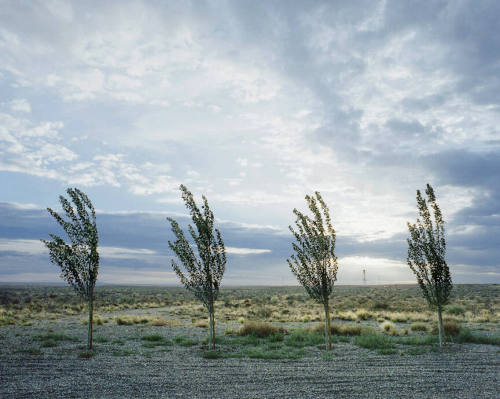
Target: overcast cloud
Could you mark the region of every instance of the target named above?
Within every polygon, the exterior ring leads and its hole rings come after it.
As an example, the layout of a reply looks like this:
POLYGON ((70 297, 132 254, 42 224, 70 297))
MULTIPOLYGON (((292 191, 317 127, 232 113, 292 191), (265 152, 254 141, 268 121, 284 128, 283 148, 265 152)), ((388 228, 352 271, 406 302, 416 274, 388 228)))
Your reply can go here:
POLYGON ((285 261, 292 246, 287 226, 293 222, 292 208, 305 209, 304 195, 319 189, 330 207, 338 237, 337 248, 340 259, 339 283, 360 283, 363 267, 372 283, 415 281, 406 264, 406 221, 416 219, 415 191, 429 183, 434 186, 447 223, 449 262, 455 282, 500 282, 500 128, 500 3, 496 1, 222 1, 170 2, 136 1, 0 1, 0 281, 57 281, 58 271, 37 241, 56 228, 43 209, 58 206, 58 196, 69 186, 77 186, 87 193, 98 210, 101 235, 103 281, 174 283, 167 247, 169 232, 166 216, 185 214, 178 187, 183 182, 199 199, 205 193, 218 219, 230 254, 226 277, 228 283, 287 284, 295 283, 285 261))

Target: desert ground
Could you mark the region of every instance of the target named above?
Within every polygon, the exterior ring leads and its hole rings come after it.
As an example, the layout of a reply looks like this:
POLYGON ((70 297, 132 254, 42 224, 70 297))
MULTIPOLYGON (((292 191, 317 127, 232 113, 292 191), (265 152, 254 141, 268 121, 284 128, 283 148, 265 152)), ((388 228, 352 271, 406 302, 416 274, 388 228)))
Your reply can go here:
POLYGON ((500 285, 464 285, 454 287, 454 298, 445 311, 448 344, 441 349, 437 343, 435 314, 428 309, 416 286, 384 286, 336 287, 332 305, 332 327, 334 347, 329 353, 324 348, 322 308, 310 300, 300 287, 235 287, 223 289, 216 305, 217 350, 207 348, 208 331, 205 310, 192 296, 181 288, 98 286, 96 290, 96 310, 93 351, 86 350, 87 329, 85 305, 69 287, 15 286, 0 285, 0 398, 307 398, 496 398, 500 389, 500 285))

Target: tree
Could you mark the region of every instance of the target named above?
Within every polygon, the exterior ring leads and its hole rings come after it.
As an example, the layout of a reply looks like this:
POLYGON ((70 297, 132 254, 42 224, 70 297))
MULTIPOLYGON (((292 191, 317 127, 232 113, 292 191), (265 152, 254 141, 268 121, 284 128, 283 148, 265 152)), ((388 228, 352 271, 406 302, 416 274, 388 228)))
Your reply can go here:
POLYGON ((414 225, 407 222, 410 235, 408 239, 408 252, 407 263, 416 276, 419 285, 430 307, 437 309, 439 329, 439 344, 443 346, 444 335, 442 319, 442 309, 449 301, 452 288, 452 281, 449 268, 445 259, 446 247, 444 221, 441 211, 437 203, 433 188, 428 183, 426 188, 427 200, 423 199, 419 189, 417 192, 417 205, 420 216, 414 225), (432 208, 434 220, 433 222, 428 205, 432 208))
POLYGON ((327 350, 332 348, 330 325, 330 311, 329 300, 333 290, 338 268, 337 258, 335 254, 336 233, 332 226, 328 208, 319 192, 315 192, 315 196, 306 196, 307 205, 313 214, 313 218, 303 214, 296 209, 292 210, 296 217, 296 231, 290 225, 289 228, 297 241, 291 244, 295 252, 287 261, 293 273, 312 299, 323 305, 325 316, 325 342, 327 350))
POLYGON ((76 188, 69 188, 65 191, 69 194, 70 200, 61 195, 59 199, 67 217, 67 221, 52 209, 47 208, 48 212, 53 216, 66 233, 69 239, 68 243, 57 235, 49 234, 53 241, 41 240, 48 247, 51 262, 58 265, 61 269, 61 278, 65 279, 88 303, 88 334, 87 349, 92 349, 94 290, 97 278, 99 265, 98 242, 98 235, 95 210, 90 200, 83 192, 76 188))
POLYGON ((215 350, 215 340, 214 303, 217 298, 222 278, 225 271, 226 259, 225 247, 219 230, 214 228, 214 216, 209 207, 206 197, 202 195, 203 203, 200 211, 195 201, 192 194, 185 186, 181 185, 182 198, 190 212, 195 228, 189 224, 188 229, 197 249, 197 255, 188 241, 178 223, 173 218, 167 218, 171 225, 171 229, 176 238, 175 242, 168 241, 169 246, 183 265, 187 273, 183 272, 176 261, 172 259, 172 267, 186 289, 194 293, 195 297, 202 301, 208 311, 210 328, 209 337, 209 347, 215 350))

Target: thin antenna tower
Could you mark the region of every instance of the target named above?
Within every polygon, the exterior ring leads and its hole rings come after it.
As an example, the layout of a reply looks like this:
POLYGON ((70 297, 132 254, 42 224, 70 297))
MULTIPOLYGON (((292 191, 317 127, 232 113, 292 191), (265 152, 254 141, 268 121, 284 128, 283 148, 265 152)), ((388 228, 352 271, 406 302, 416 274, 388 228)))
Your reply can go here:
POLYGON ((365 286, 367 282, 366 277, 366 271, 364 268, 362 272, 363 278, 363 283, 365 286))

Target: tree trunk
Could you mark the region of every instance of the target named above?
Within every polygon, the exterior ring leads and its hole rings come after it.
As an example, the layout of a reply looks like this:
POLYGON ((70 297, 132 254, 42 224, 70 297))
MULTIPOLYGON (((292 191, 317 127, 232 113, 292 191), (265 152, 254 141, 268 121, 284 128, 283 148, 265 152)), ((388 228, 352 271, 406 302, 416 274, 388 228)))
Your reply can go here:
POLYGON ((325 342, 326 350, 330 350, 332 347, 332 343, 330 327, 330 316, 329 305, 327 301, 324 305, 325 317, 325 342))
POLYGON ((88 300, 88 338, 87 349, 90 350, 92 349, 92 345, 93 325, 93 288, 91 288, 88 300))
POLYGON ((211 318, 212 316, 211 325, 212 343, 212 349, 215 349, 216 340, 215 335, 215 310, 213 305, 212 309, 212 313, 211 318))
POLYGON ((213 315, 214 311, 214 307, 213 303, 209 305, 209 349, 215 349, 215 345, 214 328, 214 319, 213 315))
POLYGON ((442 310, 440 305, 438 305, 438 319, 439 339, 439 343, 441 348, 445 342, 445 338, 443 325, 442 318, 442 310))

